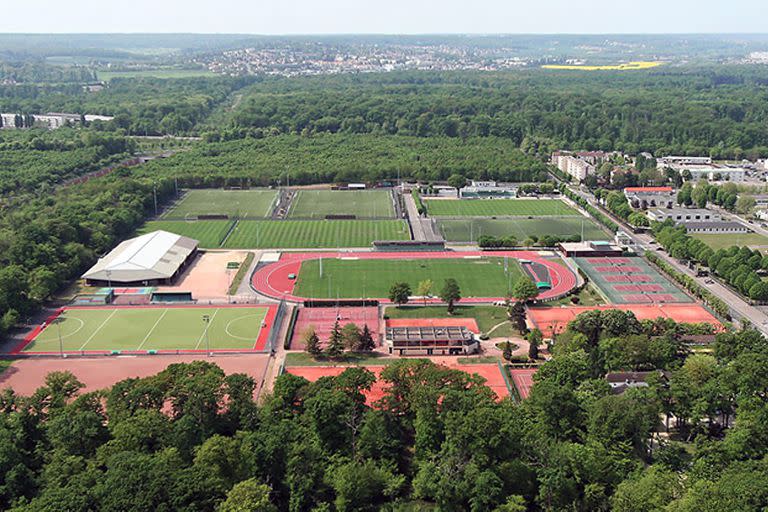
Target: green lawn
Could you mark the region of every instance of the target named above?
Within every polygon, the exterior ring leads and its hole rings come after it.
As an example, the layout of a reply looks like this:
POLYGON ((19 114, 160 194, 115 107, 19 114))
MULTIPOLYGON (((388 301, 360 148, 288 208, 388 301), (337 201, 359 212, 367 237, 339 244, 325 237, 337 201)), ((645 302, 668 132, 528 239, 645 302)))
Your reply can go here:
POLYGON ((139 231, 139 235, 145 233, 157 230, 163 230, 194 239, 200 241, 200 248, 218 248, 229 230, 234 221, 220 220, 222 221, 195 221, 173 220, 148 221, 139 231))
POLYGON ((239 222, 223 247, 248 249, 263 248, 307 248, 368 247, 375 240, 410 240, 410 233, 405 222, 397 220, 305 220, 267 221, 248 220, 239 222))
POLYGON ((318 190, 299 190, 296 195, 289 210, 289 218, 302 218, 323 219, 327 215, 352 215, 365 218, 393 218, 395 214, 391 192, 383 190, 350 191, 318 190))
POLYGON ((216 214, 244 218, 263 218, 270 215, 276 199, 277 191, 265 189, 235 190, 212 189, 188 190, 183 198, 170 210, 161 217, 167 219, 185 219, 192 216, 216 214))
POLYGON ((322 260, 323 276, 319 275, 320 259, 307 260, 302 263, 294 292, 296 296, 320 298, 386 298, 392 285, 397 282, 409 282, 414 294, 419 282, 430 278, 434 283, 433 295, 437 295, 446 278, 456 278, 463 297, 505 297, 510 288, 523 273, 516 260, 509 259, 509 273, 505 274, 502 258, 463 259, 459 257, 454 258, 417 260, 413 259, 349 259, 327 258, 322 260))
POLYGON ((263 307, 241 308, 105 308, 89 309, 69 308, 59 317, 61 323, 50 325, 31 343, 25 348, 24 352, 59 352, 59 327, 64 348, 66 352, 127 350, 206 350, 204 314, 210 317, 208 336, 210 349, 252 349, 258 337, 267 309, 263 307))
POLYGON ((522 242, 532 235, 539 237, 546 235, 563 237, 582 233, 582 225, 585 240, 608 240, 609 236, 593 221, 582 216, 572 217, 550 217, 530 219, 522 218, 489 219, 481 218, 453 219, 438 219, 438 227, 446 240, 456 242, 473 242, 483 235, 488 235, 496 237, 513 236, 522 242))
POLYGON ((206 69, 157 69, 155 70, 112 71, 97 71, 98 79, 104 81, 109 81, 115 78, 162 78, 160 79, 172 78, 212 77, 216 74, 206 69))
POLYGON ((424 199, 429 216, 468 217, 513 216, 563 216, 578 215, 578 212, 559 199, 502 199, 484 200, 424 199))
POLYGON ((768 237, 757 233, 740 233, 718 234, 707 234, 691 233, 691 236, 702 241, 715 251, 722 248, 728 248, 732 246, 747 246, 754 249, 763 249, 768 248, 768 237))
POLYGON ((453 315, 448 315, 446 306, 406 306, 400 307, 388 306, 384 313, 390 318, 474 318, 482 333, 486 333, 496 325, 504 322, 504 324, 493 331, 492 337, 507 337, 512 335, 512 326, 507 320, 506 308, 494 306, 457 306, 453 315))

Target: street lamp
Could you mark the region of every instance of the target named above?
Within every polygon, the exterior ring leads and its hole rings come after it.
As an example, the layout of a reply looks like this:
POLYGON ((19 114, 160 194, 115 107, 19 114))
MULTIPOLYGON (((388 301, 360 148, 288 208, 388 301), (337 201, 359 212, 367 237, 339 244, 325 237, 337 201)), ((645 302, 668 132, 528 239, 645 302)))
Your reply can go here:
POLYGON ((210 346, 209 339, 208 330, 210 323, 210 316, 206 314, 202 316, 202 321, 206 324, 204 332, 206 343, 206 351, 209 357, 210 357, 211 353, 210 352, 210 346))
POLYGON ((61 326, 60 328, 61 323, 66 319, 62 316, 58 316, 52 321, 56 324, 59 343, 60 352, 60 356, 64 359, 63 340, 61 333, 61 326))

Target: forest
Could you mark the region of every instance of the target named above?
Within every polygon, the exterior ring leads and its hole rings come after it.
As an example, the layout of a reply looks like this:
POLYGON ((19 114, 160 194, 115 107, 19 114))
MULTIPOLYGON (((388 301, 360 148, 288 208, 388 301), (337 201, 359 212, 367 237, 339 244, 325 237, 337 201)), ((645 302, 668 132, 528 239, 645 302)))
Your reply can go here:
POLYGON ((391 134, 425 137, 438 136, 463 138, 492 136, 504 138, 530 152, 545 154, 554 149, 619 150, 633 155, 646 150, 655 154, 697 154, 723 158, 768 156, 768 72, 758 68, 733 66, 716 68, 678 68, 632 74, 622 73, 567 73, 536 70, 502 73, 391 73, 381 76, 352 75, 295 79, 266 79, 242 90, 244 98, 233 113, 223 137, 278 133, 311 134, 317 132, 391 134))
POLYGON ((547 179, 547 166, 541 161, 527 155, 506 139, 495 137, 472 137, 464 140, 439 136, 427 138, 365 134, 334 134, 322 133, 311 136, 285 135, 200 144, 190 150, 170 158, 154 161, 136 170, 139 177, 161 175, 167 178, 178 178, 184 186, 196 187, 245 186, 265 186, 289 183, 297 185, 316 183, 393 180, 397 177, 427 181, 444 180, 456 172, 472 179, 490 179, 504 181, 542 181, 547 179))
POLYGON ((377 377, 361 366, 313 383, 289 374, 278 377, 273 393, 258 405, 252 400, 256 383, 246 374, 225 375, 212 361, 173 364, 155 376, 125 380, 104 391, 81 392, 82 384, 70 373, 52 373, 33 395, 25 398, 6 390, 1 397, 0 507, 16 511, 310 511, 417 510, 522 512, 527 511, 759 511, 768 500, 768 437, 765 396, 768 344, 757 331, 718 334, 712 354, 691 354, 680 338, 681 328, 670 321, 640 322, 630 313, 593 311, 578 316, 552 347, 553 359, 540 367, 530 396, 526 401, 497 400, 480 378, 420 359, 396 360, 379 374, 386 388, 383 398, 370 404, 364 396, 377 377), (604 377, 609 370, 658 370, 646 386, 614 394, 604 377))

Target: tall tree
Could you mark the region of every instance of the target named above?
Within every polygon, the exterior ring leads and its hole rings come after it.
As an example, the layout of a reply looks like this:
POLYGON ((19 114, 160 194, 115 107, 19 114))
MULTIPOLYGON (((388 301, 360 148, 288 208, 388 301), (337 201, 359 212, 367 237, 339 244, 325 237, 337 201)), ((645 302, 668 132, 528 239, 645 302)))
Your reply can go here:
POLYGON ((360 336, 360 342, 357 350, 366 351, 370 351, 374 350, 376 346, 375 341, 369 328, 367 324, 364 324, 364 326, 360 336))
POLYGON ((320 345, 320 341, 318 336, 314 327, 310 325, 304 332, 302 337, 306 352, 315 357, 319 356, 322 352, 320 345))
POLYGON ((340 356, 344 350, 344 341, 340 326, 338 320, 334 324, 334 326, 331 332, 328 344, 326 348, 326 354, 332 358, 340 356))
POLYGON ((409 284, 404 282, 399 282, 392 285, 390 289, 388 299, 393 303, 399 306, 407 303, 411 294, 411 289, 409 284))
POLYGON ((520 302, 526 303, 534 299, 538 296, 539 291, 535 283, 528 278, 522 277, 514 285, 512 291, 512 296, 520 302))
POLYGON ((446 279, 443 287, 440 293, 440 299, 447 303, 448 314, 453 314, 455 303, 461 300, 461 292, 458 284, 456 280, 452 278, 446 279))
POLYGON ((431 279, 426 279, 418 283, 417 290, 416 294, 422 297, 424 305, 426 306, 429 297, 432 291, 434 284, 431 279))
POLYGON ((538 328, 534 328, 529 334, 528 337, 529 347, 528 356, 530 360, 534 360, 538 359, 539 353, 538 347, 542 343, 543 339, 542 332, 538 328))

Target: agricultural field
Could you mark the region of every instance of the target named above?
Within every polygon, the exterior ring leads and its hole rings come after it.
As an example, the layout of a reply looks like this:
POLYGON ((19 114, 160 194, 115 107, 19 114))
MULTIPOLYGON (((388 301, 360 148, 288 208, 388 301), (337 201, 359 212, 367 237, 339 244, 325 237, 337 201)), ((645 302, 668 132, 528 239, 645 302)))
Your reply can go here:
POLYGON ((216 248, 220 246, 234 221, 221 220, 203 221, 163 220, 157 221, 148 221, 137 233, 142 234, 157 230, 162 230, 166 231, 198 240, 201 248, 216 248))
POLYGON ((302 263, 293 295, 305 297, 324 298, 386 298, 392 285, 397 282, 405 282, 410 285, 414 294, 419 281, 431 279, 434 284, 433 294, 437 295, 447 278, 457 279, 463 297, 505 297, 512 286, 522 275, 522 270, 516 260, 509 258, 508 272, 504 271, 503 258, 464 259, 454 258, 420 259, 340 259, 336 258, 307 260, 302 263), (322 263, 322 277, 319 271, 322 263))
POLYGON ((572 70, 595 71, 620 70, 640 70, 651 69, 662 65, 663 63, 659 61, 634 61, 631 62, 613 65, 543 65, 542 69, 561 70, 572 70))
POLYGON ((213 308, 181 307, 107 308, 73 308, 65 310, 54 325, 50 324, 28 345, 24 348, 24 352, 59 352, 61 339, 64 352, 99 351, 195 350, 206 350, 206 339, 211 350, 230 349, 254 349, 268 310, 264 307, 235 307, 213 308), (206 337, 206 325, 202 318, 207 315, 210 321, 206 337))
POLYGON ((185 219, 202 215, 226 215, 230 217, 249 218, 263 218, 269 216, 276 200, 277 191, 265 189, 235 190, 211 189, 194 189, 187 191, 183 197, 170 209, 162 215, 162 219, 185 219))
POLYGON ((437 221, 439 231, 448 242, 476 242, 480 236, 486 235, 497 237, 515 236, 521 243, 531 236, 541 237, 546 235, 563 237, 573 235, 582 235, 582 225, 584 240, 609 240, 609 235, 604 231, 592 220, 580 216, 578 217, 551 217, 530 219, 524 218, 487 219, 480 218, 462 219, 441 219, 437 221))
POLYGON ((358 190, 299 190, 294 198, 288 214, 289 218, 304 219, 323 219, 328 215, 354 215, 361 218, 394 218, 395 214, 392 202, 392 195, 389 191, 381 190, 362 191, 358 190))
POLYGON ((753 249, 764 249, 768 248, 768 237, 757 233, 740 233, 718 234, 691 233, 692 237, 700 240, 714 250, 736 246, 747 246, 753 249))
POLYGON ((109 81, 116 78, 149 78, 172 79, 184 78, 205 77, 212 77, 217 75, 206 69, 156 69, 154 70, 141 70, 119 71, 97 71, 98 80, 103 81, 109 81))
POLYGON ((476 217, 509 216, 578 216, 578 212, 561 200, 555 199, 510 199, 476 200, 430 199, 424 199, 428 214, 433 217, 476 217))
POLYGON ((368 247, 375 240, 410 240, 410 232, 405 222, 397 220, 301 220, 267 221, 245 220, 239 222, 225 243, 223 247, 243 249, 270 248, 307 248, 368 247))

